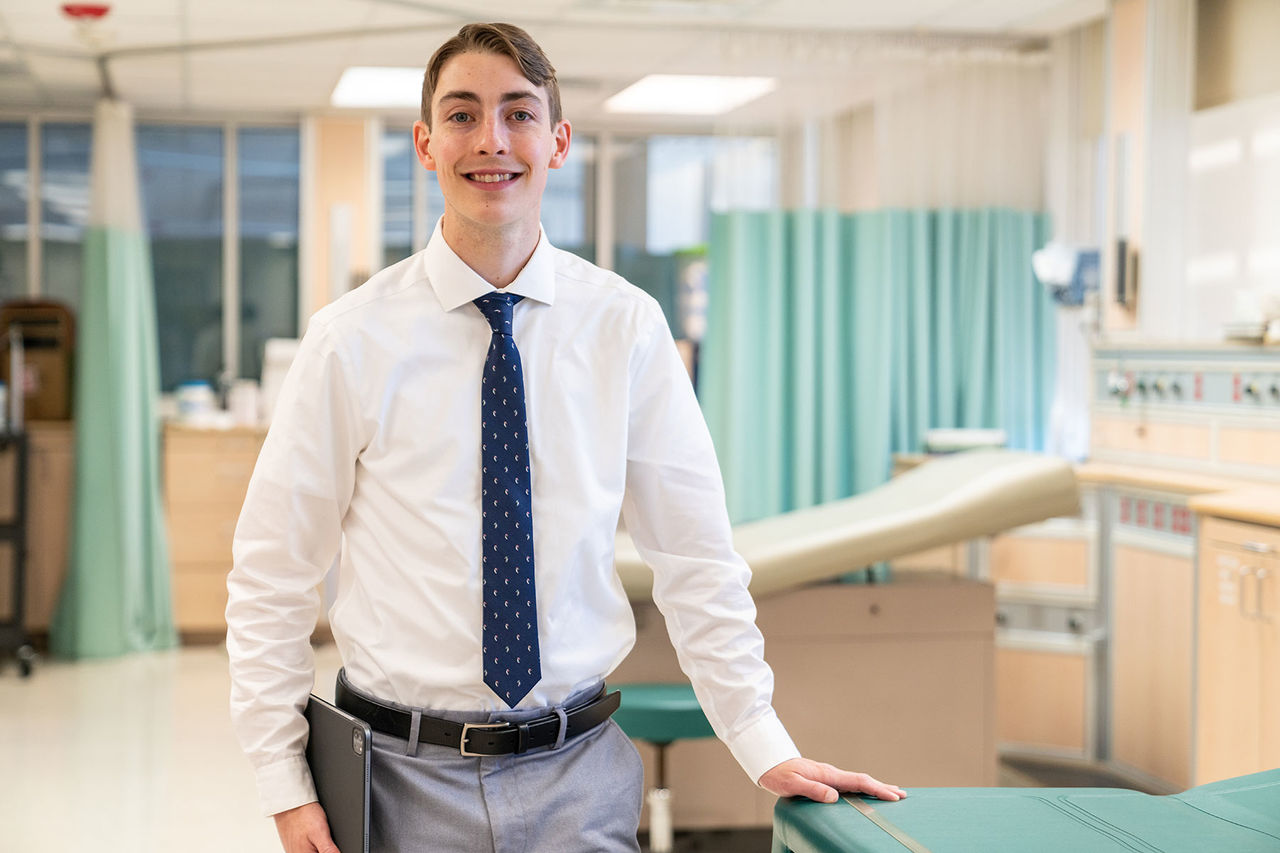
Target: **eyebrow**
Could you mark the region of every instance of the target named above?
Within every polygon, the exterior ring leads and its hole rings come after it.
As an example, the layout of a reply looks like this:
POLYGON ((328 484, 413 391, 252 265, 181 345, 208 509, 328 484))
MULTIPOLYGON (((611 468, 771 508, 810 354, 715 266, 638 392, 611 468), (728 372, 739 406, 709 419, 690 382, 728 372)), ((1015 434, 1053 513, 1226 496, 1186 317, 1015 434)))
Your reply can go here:
MULTIPOLYGON (((529 90, 505 92, 501 98, 501 103, 506 103, 525 100, 532 100, 542 105, 542 99, 534 92, 529 90)), ((482 99, 474 92, 462 90, 456 90, 443 94, 440 98, 440 103, 452 100, 458 100, 480 104, 482 99)))

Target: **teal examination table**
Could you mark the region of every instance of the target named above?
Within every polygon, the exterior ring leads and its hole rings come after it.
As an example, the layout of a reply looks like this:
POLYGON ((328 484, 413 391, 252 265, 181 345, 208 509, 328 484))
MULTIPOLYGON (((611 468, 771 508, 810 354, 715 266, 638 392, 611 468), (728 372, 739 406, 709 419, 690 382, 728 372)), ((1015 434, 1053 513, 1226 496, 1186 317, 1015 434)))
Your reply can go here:
POLYGON ((896 803, 851 796, 829 805, 800 799, 781 799, 775 807, 773 853, 1124 853, 1280 853, 1280 768, 1260 773, 1203 785, 1177 795, 1153 796, 1119 789, 953 788, 908 789, 909 797, 896 803))

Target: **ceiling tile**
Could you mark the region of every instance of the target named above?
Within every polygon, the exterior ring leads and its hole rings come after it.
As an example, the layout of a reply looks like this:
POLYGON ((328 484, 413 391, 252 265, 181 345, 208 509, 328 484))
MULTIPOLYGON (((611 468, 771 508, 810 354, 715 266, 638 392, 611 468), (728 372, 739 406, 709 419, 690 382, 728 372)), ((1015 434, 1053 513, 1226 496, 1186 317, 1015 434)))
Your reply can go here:
POLYGON ((966 2, 954 5, 921 22, 924 26, 944 30, 975 32, 1009 32, 1018 21, 1041 14, 1047 9, 1059 5, 1062 0, 966 0, 966 2))
MULTIPOLYGON (((652 72, 766 74, 784 80, 782 93, 752 106, 748 113, 802 108, 810 113, 854 96, 877 77, 870 71, 891 61, 882 33, 925 33, 924 27, 963 29, 1051 26, 1107 0, 866 0, 708 0, 703 10, 736 8, 716 20, 672 11, 695 0, 661 0, 635 9, 632 0, 194 0, 116 0, 103 28, 118 56, 111 63, 118 87, 140 106, 184 110, 247 108, 299 113, 327 109, 330 92, 342 69, 351 64, 422 66, 463 17, 512 21, 525 27, 545 47, 565 84, 565 101, 589 114, 607 97, 644 75, 652 72), (281 37, 297 35, 298 43, 209 49, 207 43, 281 37), (198 44, 183 61, 177 52, 155 56, 133 52, 146 46, 174 49, 185 36, 198 44), (346 29, 354 35, 320 40, 313 36, 346 29), (370 30, 388 30, 388 35, 367 35, 370 30)), ((0 19, 17 42, 88 53, 55 1, 0 0, 0 19)), ((69 98, 97 88, 92 62, 39 75, 36 86, 67 87, 69 98)))
POLYGON ((18 43, 60 47, 76 50, 116 49, 146 44, 173 44, 180 40, 180 20, 176 0, 149 2, 145 0, 129 0, 128 4, 115 4, 107 15, 86 30, 97 40, 91 44, 82 39, 83 28, 61 13, 59 2, 20 3, 18 10, 0 12, 9 26, 11 37, 18 43))
POLYGON ((191 3, 188 8, 188 30, 191 41, 202 42, 234 41, 343 30, 359 30, 366 26, 370 11, 368 4, 351 0, 315 0, 311 3, 300 0, 275 0, 271 2, 250 4, 242 0, 225 0, 215 3, 191 3))
POLYGON ((184 69, 181 57, 173 54, 169 55, 128 57, 112 61, 108 66, 113 84, 120 96, 131 103, 138 109, 180 109, 186 106, 183 100, 184 69))
POLYGON ((90 61, 43 56, 27 56, 27 65, 39 88, 47 94, 54 105, 66 106, 90 102, 101 92, 100 78, 96 64, 90 61))

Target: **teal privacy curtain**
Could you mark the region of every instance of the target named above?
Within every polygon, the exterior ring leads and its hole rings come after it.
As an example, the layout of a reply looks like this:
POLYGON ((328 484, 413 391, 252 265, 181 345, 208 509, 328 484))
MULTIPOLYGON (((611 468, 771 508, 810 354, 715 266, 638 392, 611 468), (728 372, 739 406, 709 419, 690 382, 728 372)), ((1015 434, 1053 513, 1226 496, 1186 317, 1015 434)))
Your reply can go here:
POLYGON ((699 395, 722 464, 730 515, 737 523, 833 500, 870 489, 888 479, 892 453, 919 450, 927 429, 949 427, 1005 428, 1014 448, 1041 449, 1052 392, 1054 338, 1053 305, 1031 274, 1031 253, 1045 242, 1050 228, 1045 214, 996 208, 976 210, 882 210, 853 214, 811 210, 716 214, 712 221, 708 321, 700 360, 699 395))
POLYGON ((54 653, 71 657, 100 657, 176 646, 169 585, 170 561, 160 493, 157 402, 159 390, 156 319, 149 248, 143 232, 131 108, 117 101, 101 101, 95 112, 92 155, 91 218, 85 241, 84 280, 75 384, 76 468, 71 554, 66 579, 50 633, 54 653))

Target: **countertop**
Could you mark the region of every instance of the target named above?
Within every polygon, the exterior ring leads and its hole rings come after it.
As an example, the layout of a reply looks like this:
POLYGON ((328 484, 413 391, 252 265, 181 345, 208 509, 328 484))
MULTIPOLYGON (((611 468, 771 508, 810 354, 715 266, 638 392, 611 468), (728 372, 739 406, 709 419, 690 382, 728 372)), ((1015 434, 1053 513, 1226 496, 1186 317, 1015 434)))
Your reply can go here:
MULTIPOLYGON (((1232 518, 1252 505, 1252 512, 1274 520, 1265 523, 1280 524, 1280 484, 1271 484, 1218 475, 1173 469, 1098 462, 1085 462, 1073 466, 1078 482, 1096 485, 1118 485, 1197 497, 1191 505, 1193 510, 1199 505, 1216 507, 1213 514, 1223 514, 1231 506, 1232 518), (1225 499, 1219 502, 1207 502, 1218 495, 1225 499), (1230 495, 1240 495, 1239 501, 1229 500, 1230 495)), ((895 473, 901 473, 933 458, 926 454, 914 453, 894 455, 895 473)))
POLYGON ((1240 521, 1280 527, 1280 486, 1255 485, 1235 490, 1196 496, 1187 501, 1190 509, 1198 514, 1240 521))

